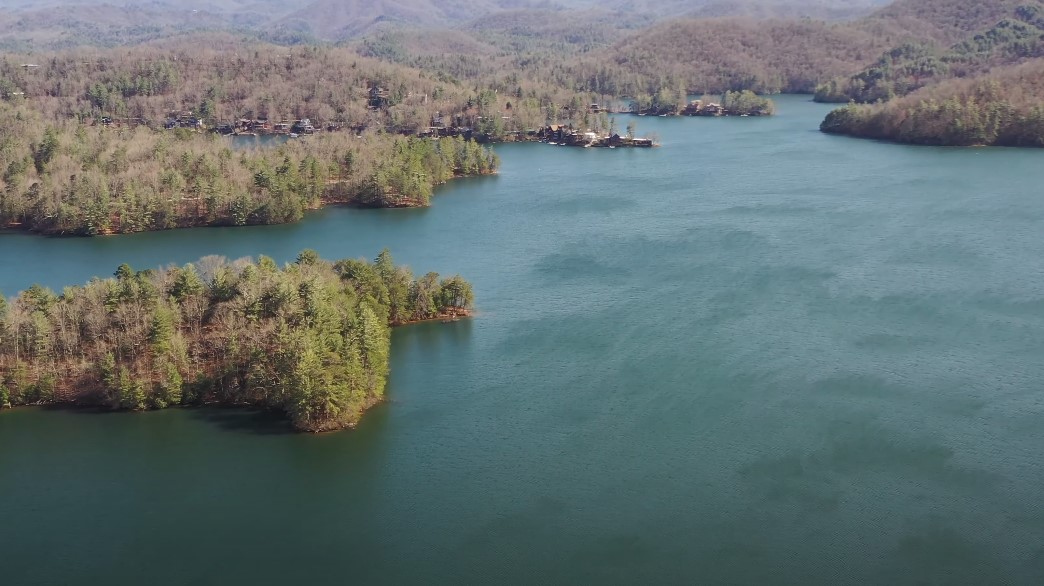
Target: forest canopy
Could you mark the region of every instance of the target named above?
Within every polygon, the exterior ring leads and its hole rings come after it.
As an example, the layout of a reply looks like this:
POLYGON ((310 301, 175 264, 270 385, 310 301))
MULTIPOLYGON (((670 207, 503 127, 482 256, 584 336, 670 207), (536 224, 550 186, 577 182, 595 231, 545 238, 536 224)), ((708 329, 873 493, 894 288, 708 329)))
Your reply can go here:
POLYGON ((408 268, 395 265, 387 249, 371 263, 363 260, 324 261, 308 249, 283 268, 268 258, 232 260, 209 256, 194 264, 139 271, 122 264, 112 276, 55 293, 36 284, 9 301, 0 296, 0 408, 22 405, 68 403, 126 410, 158 409, 179 405, 213 404, 255 406, 284 412, 297 430, 318 432, 354 426, 364 410, 383 399, 390 349, 390 326, 416 321, 467 316, 475 298, 470 284, 459 276, 444 278, 433 272, 416 278, 408 268))
POLYGON ((874 138, 914 144, 968 146, 982 145, 1044 147, 1044 61, 1037 60, 1020 66, 997 70, 988 75, 966 80, 950 80, 889 102, 875 105, 849 105, 831 112, 820 126, 824 132, 868 138, 874 138))
POLYGON ((886 52, 875 62, 861 71, 847 78, 836 78, 817 87, 816 101, 872 103, 906 95, 920 88, 946 79, 971 77, 982 74, 996 67, 1020 63, 1030 59, 1044 57, 1044 3, 1039 0, 1025 0, 1025 4, 1013 8, 1009 14, 988 28, 966 37, 946 49, 938 49, 930 42, 905 43, 886 52))
POLYGON ((69 118, 48 124, 25 105, 0 105, 0 113, 8 122, 0 127, 0 226, 14 226, 46 234, 93 235, 198 226, 289 223, 301 219, 303 212, 332 202, 374 207, 424 206, 429 203, 434 187, 456 177, 489 174, 497 170, 498 158, 487 148, 459 137, 438 140, 370 132, 360 138, 351 133, 324 133, 269 148, 234 149, 230 138, 184 130, 156 131, 144 126, 115 128, 101 125, 87 126, 69 118))

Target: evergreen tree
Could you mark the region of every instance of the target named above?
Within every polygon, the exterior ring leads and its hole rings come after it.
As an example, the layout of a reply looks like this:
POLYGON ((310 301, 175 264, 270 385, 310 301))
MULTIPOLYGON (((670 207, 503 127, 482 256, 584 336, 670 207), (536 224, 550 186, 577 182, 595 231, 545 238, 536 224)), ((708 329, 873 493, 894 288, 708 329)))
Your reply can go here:
POLYGON ((396 267, 387 249, 372 263, 361 260, 322 261, 314 251, 304 250, 296 262, 281 269, 270 258, 262 257, 255 263, 217 263, 207 260, 204 282, 194 265, 138 272, 122 264, 111 278, 64 289, 60 296, 42 287, 32 287, 17 297, 12 307, 0 306, 0 406, 64 400, 128 410, 158 409, 185 403, 249 404, 284 411, 298 430, 322 431, 354 425, 364 410, 382 399, 389 365, 390 325, 433 317, 451 309, 471 305, 471 286, 457 276, 440 281, 435 272, 415 281, 407 267, 396 267), (67 322, 69 315, 81 316, 75 325, 67 322))

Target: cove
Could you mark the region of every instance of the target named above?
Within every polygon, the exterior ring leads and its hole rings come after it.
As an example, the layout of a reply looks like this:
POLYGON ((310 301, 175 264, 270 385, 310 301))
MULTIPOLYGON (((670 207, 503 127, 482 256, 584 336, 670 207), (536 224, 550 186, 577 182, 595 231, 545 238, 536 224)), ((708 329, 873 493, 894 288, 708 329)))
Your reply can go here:
POLYGON ((637 119, 639 134, 658 133, 662 149, 572 149, 530 144, 499 146, 500 176, 458 180, 439 190, 430 208, 402 210, 323 209, 296 225, 186 230, 89 239, 58 239, 6 232, 0 236, 0 290, 9 296, 35 282, 57 288, 109 273, 123 261, 140 268, 193 261, 204 255, 268 255, 283 263, 310 247, 326 258, 373 257, 387 245, 401 264, 467 277, 475 286, 479 317, 451 324, 423 324, 395 330, 387 403, 370 412, 354 432, 298 436, 264 413, 187 409, 133 415, 32 409, 0 413, 0 538, 5 580, 13 584, 206 583, 723 583, 728 584, 1039 583, 1044 575, 1044 463, 1044 407, 1039 382, 1044 379, 1044 151, 908 147, 825 135, 816 129, 830 107, 783 95, 773 118, 637 119))

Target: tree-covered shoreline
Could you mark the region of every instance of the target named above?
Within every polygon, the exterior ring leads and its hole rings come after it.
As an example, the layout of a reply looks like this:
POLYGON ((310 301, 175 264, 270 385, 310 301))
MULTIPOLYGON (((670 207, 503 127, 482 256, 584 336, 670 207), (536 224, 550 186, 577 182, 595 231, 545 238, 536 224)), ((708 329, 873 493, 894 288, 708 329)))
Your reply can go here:
POLYGON ((372 262, 346 259, 328 263, 307 249, 292 263, 281 268, 268 257, 233 261, 210 256, 195 264, 140 272, 122 264, 111 279, 95 279, 82 286, 65 288, 60 294, 35 285, 9 301, 0 296, 0 408, 24 405, 80 405, 122 410, 160 409, 172 406, 210 404, 260 407, 284 412, 296 430, 317 432, 355 426, 364 411, 383 400, 390 349, 390 327, 434 319, 454 319, 470 315, 473 299, 472 286, 459 276, 440 278, 436 272, 415 278, 408 268, 395 265, 386 249, 372 262))
POLYGON ((0 105, 0 113, 8 122, 0 127, 0 226, 53 235, 90 235, 137 232, 185 227, 291 223, 300 220, 304 211, 335 203, 372 207, 428 206, 435 187, 454 178, 495 173, 499 162, 492 150, 460 137, 435 139, 372 133, 360 136, 348 133, 325 133, 290 141, 276 148, 233 149, 228 138, 180 129, 172 131, 81 124, 72 119, 45 124, 39 115, 24 106, 0 105))
POLYGON ((915 92, 906 97, 875 105, 850 104, 830 112, 821 125, 822 132, 911 144, 943 146, 989 146, 1044 147, 1044 60, 999 70, 990 75, 966 80, 950 80, 915 92))

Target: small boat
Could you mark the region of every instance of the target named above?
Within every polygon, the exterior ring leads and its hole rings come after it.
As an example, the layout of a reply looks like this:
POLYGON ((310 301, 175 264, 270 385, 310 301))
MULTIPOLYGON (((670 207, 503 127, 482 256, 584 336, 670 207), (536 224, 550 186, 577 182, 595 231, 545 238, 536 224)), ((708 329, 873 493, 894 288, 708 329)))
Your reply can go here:
POLYGON ((289 136, 289 138, 298 138, 299 136, 299 134, 295 133, 290 133, 289 136))
POLYGON ((548 144, 553 146, 557 146, 558 143, 554 142, 548 142, 548 144))
POLYGON ((613 149, 617 148, 613 145, 611 145, 607 148, 613 149))

